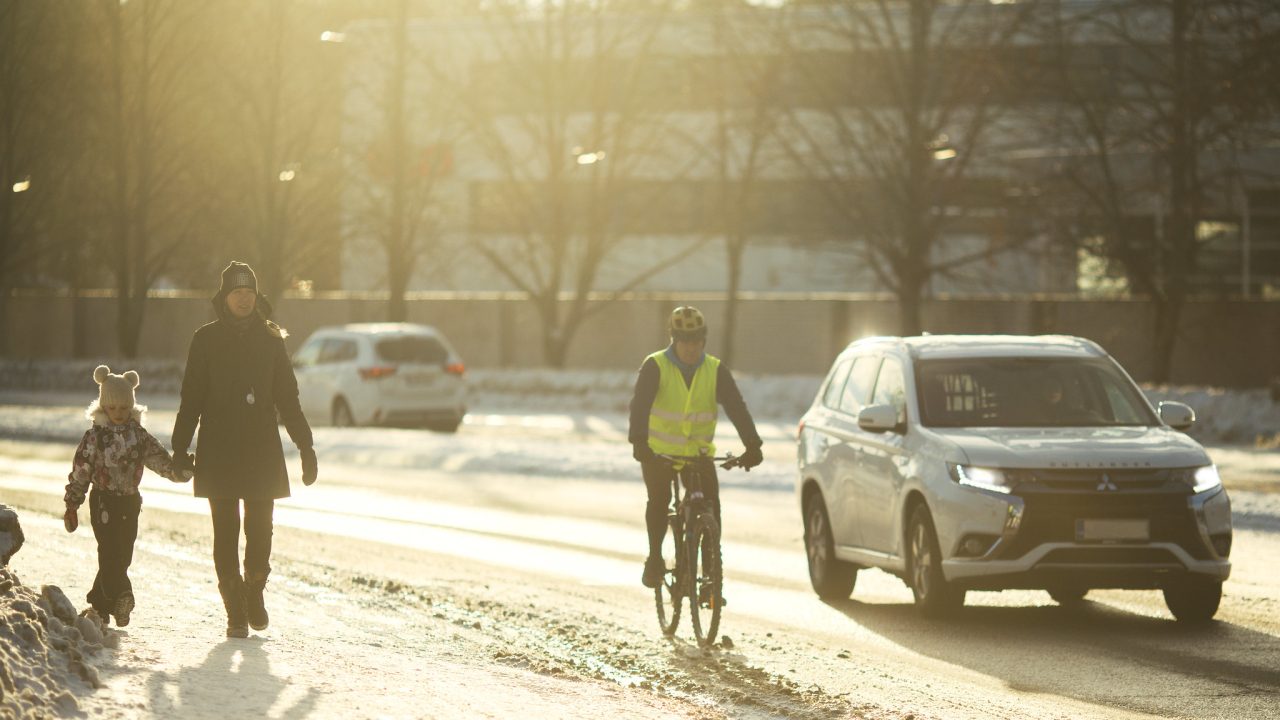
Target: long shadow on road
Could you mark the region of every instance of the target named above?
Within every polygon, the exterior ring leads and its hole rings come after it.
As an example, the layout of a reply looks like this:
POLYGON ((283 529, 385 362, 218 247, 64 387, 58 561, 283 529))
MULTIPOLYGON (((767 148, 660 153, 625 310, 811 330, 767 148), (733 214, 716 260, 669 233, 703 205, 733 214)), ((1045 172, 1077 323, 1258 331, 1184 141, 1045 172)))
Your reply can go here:
POLYGON ((936 621, 921 619, 911 605, 866 604, 851 600, 827 603, 867 629, 914 652, 1001 680, 1011 689, 1067 697, 1094 704, 1169 717, 1273 718, 1280 707, 1280 639, 1220 620, 1202 627, 1187 627, 1170 620, 1137 615, 1090 602, 1073 609, 1054 606, 1026 607, 967 607, 951 619, 936 621))

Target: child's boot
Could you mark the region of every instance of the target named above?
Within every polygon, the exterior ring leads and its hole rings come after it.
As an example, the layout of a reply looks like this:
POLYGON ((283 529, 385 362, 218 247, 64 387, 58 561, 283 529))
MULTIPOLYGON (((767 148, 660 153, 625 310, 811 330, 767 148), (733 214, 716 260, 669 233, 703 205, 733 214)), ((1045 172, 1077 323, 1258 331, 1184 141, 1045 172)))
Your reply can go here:
POLYGON ((112 608, 111 613, 118 627, 124 627, 128 625, 130 621, 130 614, 135 605, 135 599, 131 592, 125 592, 118 597, 112 608))
POLYGON ((243 594, 243 582, 238 575, 228 582, 220 582, 218 586, 222 597, 227 615, 227 621, 226 636, 230 638, 248 638, 248 629, 245 602, 243 594))
POLYGON ((246 607, 248 625, 258 632, 264 630, 268 627, 269 619, 264 600, 264 591, 268 573, 246 572, 244 579, 244 595, 246 607))

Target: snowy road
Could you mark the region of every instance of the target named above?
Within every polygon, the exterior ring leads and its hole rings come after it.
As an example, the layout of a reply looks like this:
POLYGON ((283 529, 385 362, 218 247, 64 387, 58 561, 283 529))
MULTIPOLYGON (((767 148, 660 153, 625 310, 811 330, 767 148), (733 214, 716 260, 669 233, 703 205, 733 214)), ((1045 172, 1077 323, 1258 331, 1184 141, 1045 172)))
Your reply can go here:
MULTIPOLYGON (((244 708, 272 717, 379 717, 551 715, 568 708, 626 716, 960 718, 1021 717, 1274 717, 1280 708, 1280 531, 1271 477, 1273 456, 1242 451, 1230 460, 1251 483, 1237 493, 1248 519, 1236 536, 1234 572, 1215 626, 1192 632, 1173 623, 1156 592, 1096 592, 1078 613, 1057 608, 1043 592, 975 593, 960 619, 936 624, 917 619, 901 581, 879 572, 863 572, 851 601, 825 605, 808 590, 798 517, 790 491, 793 428, 787 423, 763 423, 768 461, 759 471, 724 475, 728 607, 723 628, 735 647, 703 656, 683 641, 660 641, 648 594, 637 583, 645 543, 641 518, 644 494, 627 451, 622 417, 603 415, 504 415, 474 415, 457 437, 407 431, 319 429, 321 481, 278 506, 274 580, 268 588, 274 626, 244 648, 220 641, 220 610, 208 559, 207 507, 179 487, 148 475, 136 585, 150 590, 116 656, 103 671, 110 688, 84 704, 107 714, 145 702, 156 715, 211 716, 220 711, 218 689, 231 687, 244 708)), ((22 426, 22 441, 0 442, 0 500, 24 509, 30 544, 13 561, 26 578, 61 585, 78 601, 92 574, 90 534, 65 535, 54 520, 71 447, 46 441, 79 431, 72 407, 0 408, 0 428, 22 426)), ((158 411, 148 425, 167 429, 173 415, 158 411)))

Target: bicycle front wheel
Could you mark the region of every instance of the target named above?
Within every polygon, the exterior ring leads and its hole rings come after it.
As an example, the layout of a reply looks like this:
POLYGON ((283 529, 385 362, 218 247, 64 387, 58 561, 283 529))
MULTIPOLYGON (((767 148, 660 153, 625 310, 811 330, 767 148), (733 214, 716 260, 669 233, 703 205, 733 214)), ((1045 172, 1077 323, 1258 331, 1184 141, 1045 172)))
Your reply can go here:
POLYGON ((682 558, 684 544, 679 523, 673 520, 663 544, 662 556, 666 567, 662 580, 655 589, 655 603, 658 620, 664 635, 670 636, 674 634, 679 623, 684 593, 681 580, 682 569, 677 559, 682 558))
POLYGON ((698 645, 708 647, 716 642, 722 609, 722 574, 719 529, 713 518, 707 517, 694 523, 686 536, 685 549, 685 558, 690 570, 689 577, 694 578, 693 587, 689 594, 690 618, 698 645))

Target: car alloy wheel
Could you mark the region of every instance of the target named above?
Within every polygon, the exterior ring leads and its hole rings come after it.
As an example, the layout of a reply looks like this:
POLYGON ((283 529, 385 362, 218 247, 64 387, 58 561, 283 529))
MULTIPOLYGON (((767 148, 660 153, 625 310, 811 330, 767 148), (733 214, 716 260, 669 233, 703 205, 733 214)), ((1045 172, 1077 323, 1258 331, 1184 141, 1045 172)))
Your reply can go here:
POLYGON ((332 422, 335 427, 353 427, 355 424, 353 416, 349 407, 345 400, 340 398, 334 402, 332 422))
POLYGON ((925 617, 941 617, 958 609, 964 604, 965 591, 952 585, 945 580, 941 567, 941 555, 929 511, 925 505, 919 504, 912 513, 908 534, 910 556, 908 560, 908 576, 917 608, 925 617))
POLYGON ((827 600, 843 600, 849 597, 856 583, 858 566, 835 558, 834 541, 829 520, 821 495, 813 494, 806 503, 805 524, 805 543, 812 588, 820 597, 827 600))

